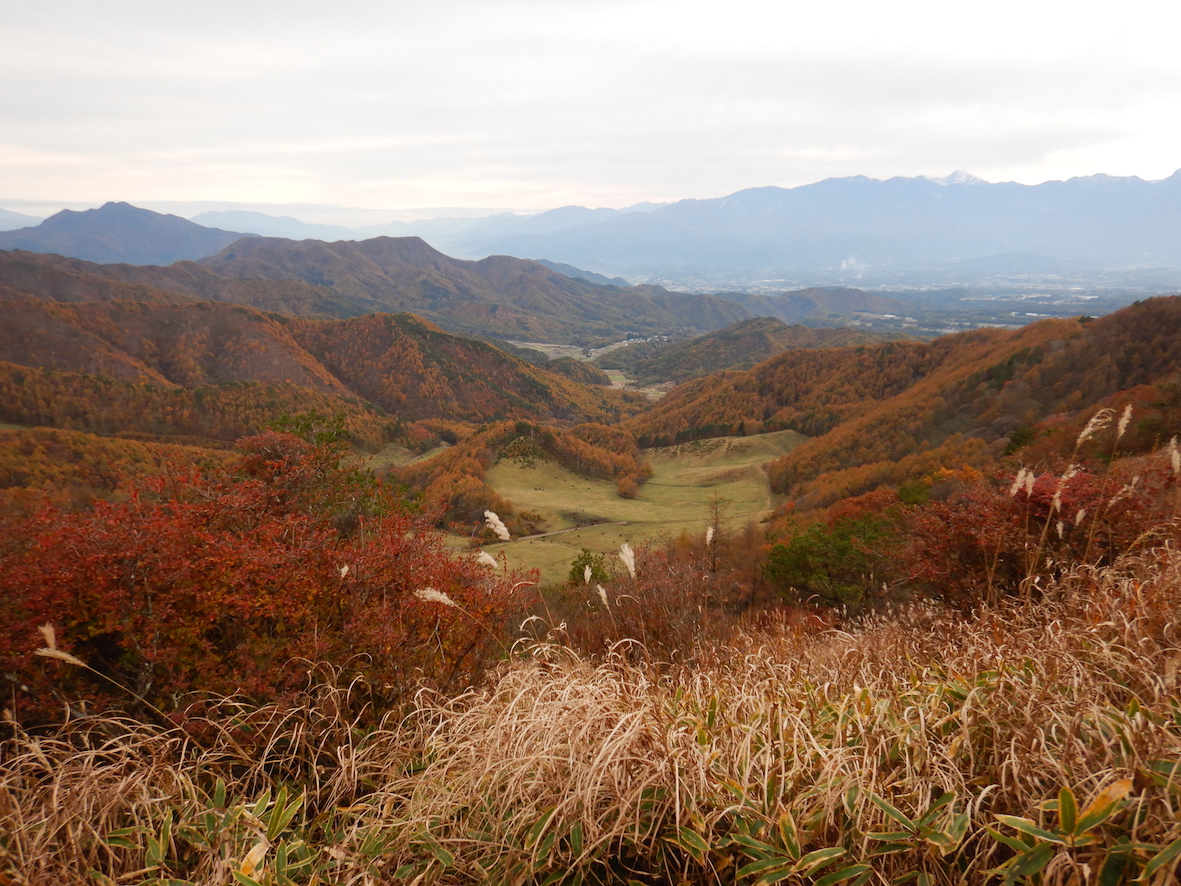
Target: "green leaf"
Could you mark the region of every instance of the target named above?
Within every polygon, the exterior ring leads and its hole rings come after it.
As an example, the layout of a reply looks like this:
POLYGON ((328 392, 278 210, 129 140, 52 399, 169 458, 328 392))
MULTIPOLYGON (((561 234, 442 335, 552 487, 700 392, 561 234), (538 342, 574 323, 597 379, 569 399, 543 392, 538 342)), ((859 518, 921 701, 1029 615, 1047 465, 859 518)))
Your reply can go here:
POLYGON ((219 777, 215 783, 213 802, 214 807, 220 809, 225 807, 226 803, 226 794, 227 790, 225 780, 219 777))
MULTIPOLYGON (((757 875, 765 875, 776 872, 790 873, 791 859, 780 857, 756 860, 739 869, 735 875, 738 880, 757 875)), ((763 881, 761 877, 759 882, 775 882, 771 880, 763 881)))
POLYGON ((860 795, 860 786, 855 784, 845 793, 844 800, 844 807, 847 814, 851 817, 855 816, 857 802, 860 795))
POLYGON ((304 803, 304 797, 302 793, 293 798, 290 802, 286 802, 286 788, 283 787, 271 813, 267 829, 267 838, 269 842, 274 842, 283 830, 285 830, 304 803))
POLYGON ((870 800, 891 818, 900 824, 909 831, 913 833, 915 829, 915 823, 893 805, 875 793, 870 793, 870 800))
POLYGON ((532 849, 538 842, 556 811, 556 807, 549 807, 534 824, 527 833, 525 841, 525 848, 532 849))
POLYGON ((1011 861, 1009 867, 1009 873, 1015 877, 1026 877, 1038 873, 1046 866, 1056 853, 1055 845, 1048 843, 1043 843, 1017 856, 1011 861))
POLYGON ((162 864, 164 853, 163 846, 157 838, 153 836, 148 836, 146 841, 147 847, 145 854, 145 863, 148 868, 157 868, 162 864))
POLYGON ((1062 787, 1059 793, 1058 808, 1059 821, 1061 830, 1073 835, 1076 831, 1078 807, 1073 793, 1068 787, 1062 787))
POLYGON ((580 822, 576 822, 571 828, 569 836, 571 851, 575 857, 581 856, 583 849, 583 830, 580 822))
POLYGON ((1076 832, 1083 833, 1103 822, 1117 810, 1121 801, 1130 793, 1133 784, 1132 779, 1126 778, 1115 782, 1107 787, 1097 795, 1083 812, 1078 822, 1076 832))
POLYGON ((863 864, 856 864, 828 874, 816 880, 814 886, 833 886, 838 883, 860 876, 871 871, 870 866, 863 864))
POLYGON ((270 804, 271 792, 269 788, 263 791, 251 811, 252 816, 261 820, 270 804))
POLYGON ((744 834, 734 834, 729 837, 729 845, 738 844, 748 851, 746 853, 761 859, 776 856, 780 850, 762 841, 744 834))
POLYGON ((670 842, 688 852, 698 864, 703 864, 710 848, 706 840, 697 833, 686 827, 679 827, 676 837, 665 838, 670 842))
POLYGON ((807 854, 800 859, 793 868, 793 872, 811 872, 819 869, 845 854, 846 850, 841 847, 830 847, 816 850, 807 854))
POLYGON ((450 867, 454 866, 455 862, 454 856, 447 850, 438 844, 432 841, 428 847, 436 859, 445 867, 450 867))
POLYGON ((242 886, 264 886, 259 881, 247 875, 235 870, 236 871, 231 871, 233 878, 242 886))
POLYGON ((800 854, 798 832, 790 812, 785 811, 778 819, 778 830, 783 844, 793 859, 798 858, 800 854))
POLYGON ((985 831, 997 841, 1019 853, 1027 851, 1030 847, 1030 844, 1013 837, 1010 837, 999 832, 988 826, 985 826, 985 831))
POLYGON ((1181 837, 1171 843, 1155 855, 1146 865, 1143 874, 1143 878, 1147 880, 1163 867, 1173 861, 1181 852, 1181 837))
POLYGON ((1062 844, 1067 843, 1064 835, 1052 833, 1037 826, 1030 819, 1014 816, 996 814, 995 819, 1021 832, 1042 840, 1053 843, 1062 844))
POLYGON ((1099 871, 1097 882, 1098 886, 1117 886, 1124 882, 1124 873, 1130 860, 1126 854, 1108 854, 1099 871))
POLYGON ((116 886, 116 881, 96 869, 89 870, 87 875, 99 885, 97 886, 116 886))

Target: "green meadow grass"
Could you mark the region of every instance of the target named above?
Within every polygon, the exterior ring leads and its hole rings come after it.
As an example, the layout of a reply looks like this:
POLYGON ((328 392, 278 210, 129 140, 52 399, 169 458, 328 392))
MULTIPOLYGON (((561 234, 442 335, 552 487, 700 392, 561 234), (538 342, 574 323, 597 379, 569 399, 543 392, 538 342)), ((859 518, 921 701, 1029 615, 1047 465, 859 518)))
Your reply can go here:
POLYGON ((647 451, 654 473, 634 500, 619 498, 615 482, 585 479, 551 461, 537 461, 531 468, 507 459, 493 467, 486 478, 498 493, 512 501, 519 511, 539 513, 551 535, 486 546, 491 554, 504 553, 511 567, 540 569, 543 582, 562 580, 582 548, 604 553, 615 552, 624 541, 632 545, 687 533, 703 533, 710 522, 711 506, 715 495, 725 506, 723 517, 727 525, 736 527, 764 516, 779 503, 770 491, 763 465, 807 439, 791 430, 752 437, 723 437, 647 451))

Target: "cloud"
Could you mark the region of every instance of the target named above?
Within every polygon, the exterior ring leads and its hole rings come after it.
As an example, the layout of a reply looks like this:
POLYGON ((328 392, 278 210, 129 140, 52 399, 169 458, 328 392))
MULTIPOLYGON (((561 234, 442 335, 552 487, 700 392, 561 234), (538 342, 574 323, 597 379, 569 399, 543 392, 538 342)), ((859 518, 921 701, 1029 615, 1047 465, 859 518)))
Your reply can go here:
POLYGON ((827 4, 655 2, 378 2, 228 4, 14 3, 0 70, 0 198, 302 201, 390 208, 427 205, 547 207, 572 202, 603 205, 717 195, 760 184, 793 185, 835 175, 942 174, 961 167, 988 177, 1031 181, 1097 172, 1163 177, 1180 165, 1172 149, 1181 134, 1181 65, 1168 43, 1179 13, 1134 3, 1115 21, 1094 4, 827 4))

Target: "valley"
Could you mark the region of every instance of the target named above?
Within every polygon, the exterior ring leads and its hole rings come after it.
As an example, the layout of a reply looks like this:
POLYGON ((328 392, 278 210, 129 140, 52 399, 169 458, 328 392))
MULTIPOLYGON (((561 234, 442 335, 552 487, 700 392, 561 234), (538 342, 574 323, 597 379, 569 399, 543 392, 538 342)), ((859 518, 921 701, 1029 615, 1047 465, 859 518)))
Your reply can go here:
POLYGON ((528 464, 505 458, 488 472, 487 483, 521 510, 540 515, 548 532, 562 532, 542 538, 520 538, 508 543, 485 545, 489 553, 503 554, 511 568, 538 569, 543 583, 563 581, 582 548, 613 555, 625 541, 633 547, 682 535, 702 536, 710 523, 715 496, 721 507, 722 529, 734 529, 767 516, 782 499, 771 492, 763 465, 790 452, 806 438, 790 430, 751 437, 721 437, 647 451, 653 473, 634 499, 620 498, 613 482, 582 477, 550 460, 528 464))

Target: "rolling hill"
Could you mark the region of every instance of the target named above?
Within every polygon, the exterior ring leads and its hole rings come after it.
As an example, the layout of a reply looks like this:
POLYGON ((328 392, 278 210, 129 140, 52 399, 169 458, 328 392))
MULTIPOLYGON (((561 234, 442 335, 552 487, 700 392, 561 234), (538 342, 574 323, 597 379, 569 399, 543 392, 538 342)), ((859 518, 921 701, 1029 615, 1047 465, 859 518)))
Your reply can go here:
POLYGON ((136 264, 166 264, 184 259, 195 259, 214 254, 244 236, 238 233, 205 227, 177 216, 160 214, 125 203, 110 202, 99 208, 82 211, 63 210, 35 226, 0 233, 0 250, 20 249, 40 253, 54 253, 100 263, 125 262, 136 264))
POLYGON ((355 317, 374 312, 412 312, 453 332, 503 339, 590 344, 619 339, 630 333, 642 335, 661 333, 700 334, 751 316, 751 311, 736 303, 708 295, 674 293, 657 286, 630 287, 599 284, 569 277, 535 262, 500 255, 475 263, 449 258, 416 238, 380 238, 332 243, 253 237, 234 240, 231 246, 200 262, 180 261, 162 267, 129 260, 104 264, 27 249, 0 251, 0 285, 34 297, 65 301, 124 298, 175 302, 177 295, 199 300, 242 304, 281 314, 322 319, 355 317))
POLYGON ((795 348, 830 348, 881 343, 885 336, 853 327, 817 328, 799 325, 789 326, 775 317, 761 316, 738 322, 722 329, 687 341, 641 343, 612 351, 595 359, 603 367, 623 370, 639 384, 657 384, 670 381, 678 383, 728 369, 747 369, 784 351, 795 348))
POLYGON ((0 302, 7 322, 0 328, 0 360, 6 365, 0 381, 0 420, 23 425, 37 424, 108 433, 123 431, 231 439, 264 426, 280 414, 309 410, 350 413, 359 423, 367 413, 366 442, 381 445, 372 427, 434 419, 475 425, 494 420, 591 421, 618 422, 643 406, 643 397, 577 381, 513 357, 484 342, 454 336, 415 316, 383 314, 333 321, 291 319, 261 313, 248 307, 206 302, 163 304, 112 301, 69 304, 23 299, 0 302), (210 408, 223 417, 210 419, 210 408))
POLYGON ((726 434, 793 429, 813 438, 768 468, 773 490, 796 497, 801 505, 820 506, 888 484, 897 484, 954 462, 988 464, 1019 440, 1036 436, 1040 426, 1069 425, 1082 410, 1117 396, 1141 405, 1143 421, 1126 440, 1151 449, 1179 431, 1174 407, 1163 408, 1181 373, 1181 296, 1149 299, 1097 320, 1043 320, 1017 330, 979 329, 926 342, 895 342, 863 347, 788 351, 744 371, 729 372, 688 382, 626 425, 643 445, 659 445, 726 434))
POLYGON ((507 256, 493 256, 474 263, 450 258, 416 238, 379 238, 331 243, 260 238, 241 241, 200 263, 224 279, 296 280, 327 287, 366 310, 409 311, 454 331, 494 336, 514 340, 589 342, 633 333, 650 333, 675 329, 708 331, 751 315, 744 308, 712 296, 671 293, 657 287, 631 288, 600 286, 566 276, 536 263, 507 256))

